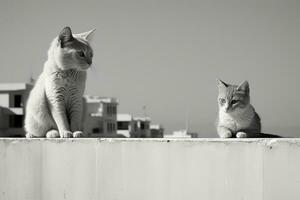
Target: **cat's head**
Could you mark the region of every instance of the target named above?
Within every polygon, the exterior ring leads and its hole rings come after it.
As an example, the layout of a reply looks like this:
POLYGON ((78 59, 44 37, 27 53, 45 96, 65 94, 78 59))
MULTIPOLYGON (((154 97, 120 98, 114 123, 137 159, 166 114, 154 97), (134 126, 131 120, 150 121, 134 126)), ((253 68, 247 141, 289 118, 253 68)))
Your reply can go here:
POLYGON ((218 80, 218 86, 219 90, 218 101, 219 109, 224 112, 231 113, 238 111, 246 107, 250 104, 250 98, 249 91, 250 93, 249 86, 249 82, 245 81, 239 85, 232 85, 224 82, 220 80, 218 80))
POLYGON ((55 61, 57 65, 61 70, 76 69, 76 70, 83 71, 87 69, 91 66, 93 57, 93 51, 89 43, 91 36, 95 29, 84 33, 76 34, 72 34, 70 27, 65 27, 59 34, 57 38, 55 38, 53 48, 53 54, 55 61))

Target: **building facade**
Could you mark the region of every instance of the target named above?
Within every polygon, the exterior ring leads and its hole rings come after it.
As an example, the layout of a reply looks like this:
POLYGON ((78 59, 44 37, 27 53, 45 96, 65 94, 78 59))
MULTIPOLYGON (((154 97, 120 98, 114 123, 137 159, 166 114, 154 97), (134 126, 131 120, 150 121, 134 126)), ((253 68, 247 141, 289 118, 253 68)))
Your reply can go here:
POLYGON ((0 137, 17 137, 25 135, 24 125, 25 107, 29 94, 33 86, 32 84, 24 83, 0 83, 0 137))
MULTIPOLYGON (((84 111, 83 116, 83 131, 90 137, 106 137, 110 138, 117 137, 145 138, 156 137, 163 137, 163 128, 157 124, 150 127, 151 118, 147 117, 134 117, 128 114, 117 114, 118 101, 116 98, 93 96, 84 96, 83 100, 84 111)), ((25 107, 28 97, 33 86, 33 84, 25 83, 0 83, 0 137, 19 137, 25 135, 24 125, 25 107)))
POLYGON ((135 117, 134 120, 137 125, 137 131, 135 132, 134 133, 131 137, 136 138, 150 138, 151 136, 150 127, 151 119, 148 117, 135 117))
POLYGON ((124 137, 137 138, 149 138, 151 137, 150 126, 151 119, 147 117, 133 117, 132 115, 128 114, 118 114, 117 116, 118 128, 117 133, 126 136, 124 137))
POLYGON ((138 129, 137 124, 134 120, 132 115, 128 114, 117 114, 117 133, 124 136, 128 138, 135 134, 135 131, 136 133, 138 129))
POLYGON ((151 124, 150 127, 150 132, 151 136, 149 137, 154 138, 163 138, 164 136, 164 129, 162 125, 158 124, 151 124))
POLYGON ((86 96, 84 97, 85 101, 85 107, 84 128, 84 132, 90 136, 88 137, 118 137, 117 132, 117 112, 118 100, 115 98, 104 97, 94 96, 86 96))
POLYGON ((198 138, 198 134, 194 132, 191 132, 185 129, 181 130, 175 131, 174 130, 172 134, 168 134, 164 135, 164 138, 198 138))

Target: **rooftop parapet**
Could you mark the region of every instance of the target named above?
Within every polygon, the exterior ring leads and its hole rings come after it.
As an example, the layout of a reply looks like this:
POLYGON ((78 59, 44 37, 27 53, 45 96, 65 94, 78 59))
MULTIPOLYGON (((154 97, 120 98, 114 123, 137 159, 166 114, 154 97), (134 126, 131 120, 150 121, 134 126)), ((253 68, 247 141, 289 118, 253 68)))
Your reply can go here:
POLYGON ((12 199, 17 200, 25 199, 36 200, 65 199, 80 200, 84 199, 99 200, 119 199, 124 200, 140 199, 147 200, 180 200, 184 199, 195 200, 203 199, 208 200, 238 200, 242 199, 257 200, 280 200, 285 199, 298 200, 300 195, 299 185, 300 177, 300 139, 284 138, 274 139, 125 139, 11 139, 1 139, 0 140, 0 200, 12 199))

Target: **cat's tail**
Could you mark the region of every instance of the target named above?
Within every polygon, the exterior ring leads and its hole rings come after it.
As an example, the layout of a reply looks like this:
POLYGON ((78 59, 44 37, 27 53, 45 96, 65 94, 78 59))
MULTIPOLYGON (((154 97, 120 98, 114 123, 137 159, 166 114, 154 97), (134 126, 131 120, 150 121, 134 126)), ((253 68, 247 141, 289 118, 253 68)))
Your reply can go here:
POLYGON ((260 133, 260 138, 281 138, 283 137, 278 135, 272 134, 264 133, 260 133))

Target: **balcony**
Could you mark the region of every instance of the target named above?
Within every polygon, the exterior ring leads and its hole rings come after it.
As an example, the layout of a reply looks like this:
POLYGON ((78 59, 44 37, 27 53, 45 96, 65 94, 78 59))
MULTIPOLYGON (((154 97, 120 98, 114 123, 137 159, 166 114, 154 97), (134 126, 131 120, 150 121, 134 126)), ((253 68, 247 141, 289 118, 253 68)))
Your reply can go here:
POLYGON ((0 200, 7 200, 11 199, 18 200, 58 200, 62 199, 81 200, 85 199, 98 200, 198 200, 266 200, 299 199, 300 193, 300 139, 230 139, 226 140, 220 139, 77 139, 2 139, 0 141, 0 200))
POLYGON ((23 115, 24 113, 24 108, 22 107, 10 107, 9 110, 15 114, 18 115, 23 115))
POLYGON ((23 115, 24 113, 24 108, 20 107, 13 107, 3 108, 2 106, 2 110, 3 114, 8 115, 13 115, 11 114, 18 115, 23 115))

